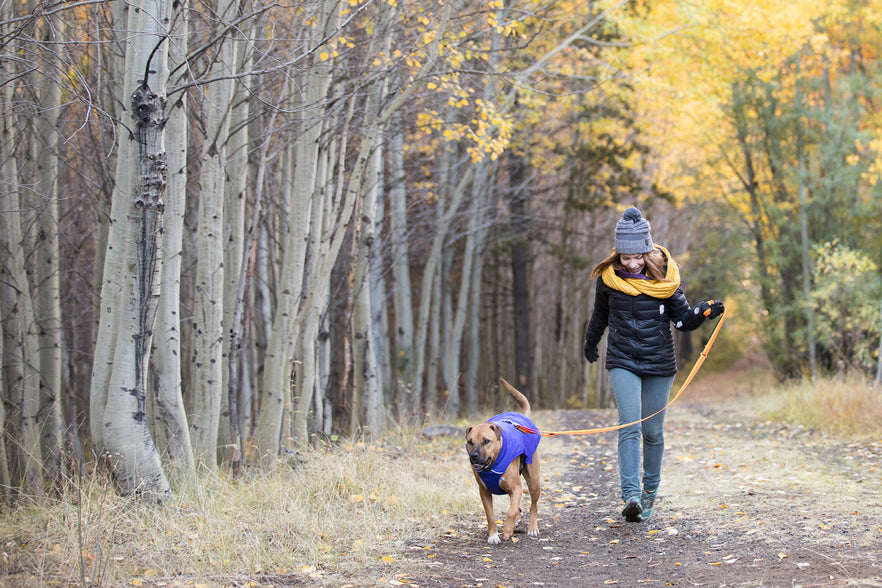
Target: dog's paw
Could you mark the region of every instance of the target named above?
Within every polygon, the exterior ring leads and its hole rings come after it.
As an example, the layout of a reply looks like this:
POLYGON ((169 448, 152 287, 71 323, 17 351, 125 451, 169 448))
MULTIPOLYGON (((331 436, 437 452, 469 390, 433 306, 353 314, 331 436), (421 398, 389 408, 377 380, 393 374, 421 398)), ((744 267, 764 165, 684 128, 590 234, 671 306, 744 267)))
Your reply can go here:
POLYGON ((531 538, 538 538, 540 534, 538 530, 530 530, 529 529, 528 534, 531 538))
POLYGON ((494 545, 499 544, 501 543, 501 539, 499 534, 498 532, 488 537, 488 544, 494 545))

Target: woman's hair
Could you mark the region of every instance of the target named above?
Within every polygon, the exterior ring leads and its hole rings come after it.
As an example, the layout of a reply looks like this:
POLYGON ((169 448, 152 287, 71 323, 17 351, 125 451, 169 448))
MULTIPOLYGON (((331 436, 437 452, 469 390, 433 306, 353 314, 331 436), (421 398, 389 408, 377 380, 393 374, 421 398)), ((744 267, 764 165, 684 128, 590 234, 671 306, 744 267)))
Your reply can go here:
MULTIPOLYGON (((666 269, 667 261, 665 256, 657 246, 649 253, 643 255, 645 264, 645 275, 652 280, 664 282, 671 281, 666 278, 666 269)), ((620 254, 613 249, 608 256, 593 269, 591 276, 592 279, 599 277, 608 266, 612 265, 614 270, 628 272, 627 268, 620 262, 620 254)))

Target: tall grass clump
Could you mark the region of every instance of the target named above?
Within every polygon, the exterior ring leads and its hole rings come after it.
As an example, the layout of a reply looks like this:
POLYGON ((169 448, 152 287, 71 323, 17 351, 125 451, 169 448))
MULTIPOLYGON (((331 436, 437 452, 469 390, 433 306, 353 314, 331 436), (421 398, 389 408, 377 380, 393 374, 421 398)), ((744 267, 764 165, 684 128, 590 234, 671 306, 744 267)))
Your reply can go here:
POLYGON ((106 474, 92 473, 69 481, 60 497, 38 505, 21 500, 1 512, 0 535, 4 538, 0 568, 0 585, 31 586, 57 585, 72 586, 170 585, 168 581, 201 583, 207 586, 244 585, 257 578, 257 584, 305 580, 311 585, 338 585, 344 578, 357 578, 368 572, 374 579, 395 574, 406 550, 426 545, 452 526, 454 514, 474 507, 474 496, 460 439, 422 440, 412 431, 391 434, 379 443, 351 440, 335 445, 293 453, 271 473, 253 471, 233 480, 227 470, 203 473, 176 489, 173 498, 163 505, 148 505, 133 497, 119 497, 106 474))
POLYGON ((812 380, 806 379, 787 384, 766 395, 756 397, 758 408, 766 417, 812 429, 820 433, 846 438, 865 439, 878 437, 879 425, 882 420, 882 387, 859 375, 827 377, 812 380))

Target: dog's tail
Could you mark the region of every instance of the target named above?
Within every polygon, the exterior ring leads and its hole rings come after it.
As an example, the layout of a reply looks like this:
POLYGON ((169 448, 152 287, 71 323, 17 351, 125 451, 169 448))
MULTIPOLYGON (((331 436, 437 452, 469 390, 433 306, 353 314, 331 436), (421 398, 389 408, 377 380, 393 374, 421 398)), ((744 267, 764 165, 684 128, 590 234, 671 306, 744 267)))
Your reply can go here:
POLYGON ((500 378, 500 381, 506 390, 517 403, 521 413, 530 418, 531 411, 531 407, 528 399, 503 378, 500 378))

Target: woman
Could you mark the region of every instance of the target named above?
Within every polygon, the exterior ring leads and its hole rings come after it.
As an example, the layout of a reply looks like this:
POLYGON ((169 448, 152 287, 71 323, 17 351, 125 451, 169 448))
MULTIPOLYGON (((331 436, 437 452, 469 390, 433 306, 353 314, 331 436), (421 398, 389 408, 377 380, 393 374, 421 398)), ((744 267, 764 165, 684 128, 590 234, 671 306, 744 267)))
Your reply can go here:
POLYGON ((664 412, 677 368, 670 322, 681 331, 695 330, 708 318, 713 319, 723 313, 722 302, 702 302, 692 309, 680 286, 679 268, 666 249, 653 243, 648 222, 637 208, 629 207, 616 225, 614 251, 593 269, 592 277, 597 279, 594 309, 587 328, 584 350, 585 357, 591 364, 599 358, 597 348, 605 329, 609 327, 606 362, 621 424, 631 423, 658 412, 649 420, 618 430, 618 451, 623 517, 630 522, 642 522, 650 518, 659 485, 664 444, 663 434, 664 412), (642 492, 640 476, 641 436, 643 459, 642 492))

